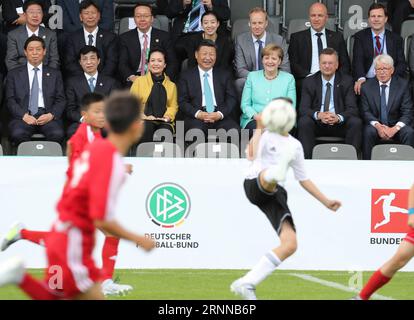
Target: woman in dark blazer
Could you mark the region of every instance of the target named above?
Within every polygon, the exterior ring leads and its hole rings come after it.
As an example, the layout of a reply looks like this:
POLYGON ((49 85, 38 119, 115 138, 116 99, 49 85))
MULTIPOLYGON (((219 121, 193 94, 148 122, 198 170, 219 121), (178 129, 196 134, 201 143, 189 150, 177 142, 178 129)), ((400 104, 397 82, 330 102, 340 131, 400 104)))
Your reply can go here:
POLYGON ((203 13, 202 20, 203 32, 195 33, 180 37, 176 44, 176 51, 183 59, 183 60, 188 58, 188 67, 190 68, 198 65, 195 56, 195 52, 199 44, 203 40, 211 40, 216 44, 217 50, 217 59, 215 67, 220 67, 226 69, 231 69, 234 55, 234 47, 232 41, 226 33, 218 30, 220 23, 216 14, 211 11, 203 13))

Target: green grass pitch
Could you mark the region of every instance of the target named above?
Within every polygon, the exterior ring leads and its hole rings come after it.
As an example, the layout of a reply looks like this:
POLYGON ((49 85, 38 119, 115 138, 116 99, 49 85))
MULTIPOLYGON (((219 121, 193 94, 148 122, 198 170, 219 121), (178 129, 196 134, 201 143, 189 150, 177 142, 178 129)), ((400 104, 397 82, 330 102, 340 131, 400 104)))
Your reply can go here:
MULTIPOLYGON (((230 283, 244 274, 244 270, 210 270, 174 269, 127 270, 119 269, 116 273, 116 282, 133 285, 134 289, 127 297, 114 297, 109 299, 168 300, 229 300, 238 299, 229 290, 230 283)), ((348 272, 328 271, 287 271, 276 271, 268 278, 258 286, 256 291, 258 299, 269 300, 344 300, 352 297, 356 294, 322 284, 299 278, 291 274, 308 275, 318 279, 348 287, 349 280, 352 275, 348 272)), ((378 291, 379 295, 394 299, 414 299, 414 293, 411 289, 414 282, 414 272, 399 272, 389 284, 378 291)), ((28 299, 17 287, 7 286, 0 289, 0 300, 9 299, 28 299)), ((43 271, 38 269, 29 271, 37 277, 41 278, 43 271)), ((363 283, 366 283, 372 272, 363 272, 363 283)))

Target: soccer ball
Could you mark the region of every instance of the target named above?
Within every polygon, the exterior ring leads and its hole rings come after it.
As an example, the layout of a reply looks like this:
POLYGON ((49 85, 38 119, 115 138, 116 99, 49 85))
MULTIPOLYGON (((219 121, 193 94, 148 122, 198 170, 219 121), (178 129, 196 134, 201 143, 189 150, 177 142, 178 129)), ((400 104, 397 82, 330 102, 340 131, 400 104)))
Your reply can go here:
POLYGON ((269 131, 281 134, 287 133, 294 127, 296 120, 296 112, 291 102, 283 98, 279 98, 272 101, 265 107, 261 114, 261 119, 263 126, 269 130, 269 131))

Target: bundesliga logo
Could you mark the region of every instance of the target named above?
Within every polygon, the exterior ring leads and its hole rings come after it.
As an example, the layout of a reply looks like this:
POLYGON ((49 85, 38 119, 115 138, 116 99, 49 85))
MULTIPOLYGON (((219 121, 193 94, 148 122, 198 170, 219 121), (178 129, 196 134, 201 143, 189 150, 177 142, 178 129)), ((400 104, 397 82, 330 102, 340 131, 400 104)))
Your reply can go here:
POLYGON ((371 198, 371 233, 407 233, 408 231, 407 221, 408 217, 407 212, 408 196, 409 190, 401 189, 372 189, 371 198))

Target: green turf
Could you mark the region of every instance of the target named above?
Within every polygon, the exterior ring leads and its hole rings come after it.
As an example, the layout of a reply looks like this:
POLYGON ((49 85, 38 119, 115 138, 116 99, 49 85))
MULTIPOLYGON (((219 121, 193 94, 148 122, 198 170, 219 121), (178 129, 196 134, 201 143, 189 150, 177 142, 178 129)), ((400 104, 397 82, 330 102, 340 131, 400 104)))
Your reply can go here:
MULTIPOLYGON (((116 270, 116 277, 118 282, 133 285, 134 291, 126 297, 113 299, 142 299, 167 300, 171 299, 182 300, 190 299, 201 300, 210 300, 214 299, 225 300, 237 299, 229 290, 230 283, 245 273, 245 271, 239 270, 200 270, 182 269, 178 270, 168 269, 160 270, 116 270)), ((351 276, 348 272, 328 271, 277 271, 258 286, 256 292, 259 299, 286 299, 313 299, 317 300, 336 299, 348 299, 356 294, 347 292, 295 277, 290 274, 295 273, 309 275, 324 280, 347 286, 351 276)), ((400 272, 394 278, 390 284, 379 290, 378 294, 395 299, 414 299, 414 293, 409 289, 414 282, 414 273, 400 272)), ((16 287, 9 286, 0 289, 0 300, 7 299, 26 299, 25 295, 16 287)), ((37 278, 42 276, 42 270, 30 270, 37 278)), ((372 272, 363 272, 363 281, 365 284, 372 272)))

